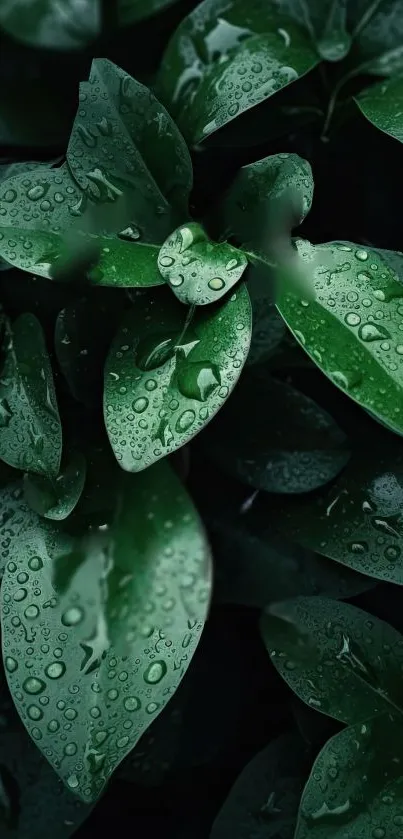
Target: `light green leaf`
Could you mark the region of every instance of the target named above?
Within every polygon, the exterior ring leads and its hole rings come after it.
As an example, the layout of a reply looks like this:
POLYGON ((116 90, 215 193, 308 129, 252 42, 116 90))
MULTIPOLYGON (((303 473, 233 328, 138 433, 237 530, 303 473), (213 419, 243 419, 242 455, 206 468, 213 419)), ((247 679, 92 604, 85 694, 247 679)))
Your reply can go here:
MULTIPOLYGON (((94 574, 99 556, 81 566, 75 575, 70 590, 71 606, 58 599, 52 581, 55 563, 74 543, 53 525, 39 518, 10 542, 10 552, 2 587, 2 632, 3 654, 9 687, 18 711, 31 737, 72 792, 84 801, 96 800, 114 770, 133 747, 176 689, 188 666, 200 636, 207 611, 211 577, 208 550, 200 523, 189 501, 184 514, 181 505, 175 504, 175 520, 167 519, 156 524, 143 508, 142 533, 135 526, 131 535, 136 548, 130 556, 119 553, 120 567, 108 568, 116 601, 125 611, 119 615, 121 635, 115 622, 116 639, 129 645, 129 655, 121 656, 110 646, 103 612, 94 615, 94 599, 101 602, 101 592, 94 574), (137 562, 143 544, 158 546, 158 554, 148 555, 153 563, 146 620, 130 637, 128 624, 136 621, 132 560, 137 562), (129 597, 125 608, 123 591, 126 583, 129 597), (153 615, 161 619, 164 612, 164 631, 153 615), (195 609, 192 619, 187 613, 195 609), (118 578, 122 585, 118 593, 118 578)), ((175 497, 183 493, 173 475, 169 478, 166 463, 156 468, 160 479, 165 469, 167 484, 155 483, 148 510, 151 515, 161 492, 169 501, 169 514, 175 497)), ((32 513, 21 503, 20 516, 32 522, 32 513)), ((137 487, 143 484, 144 476, 125 476, 137 487)), ((130 534, 119 533, 121 546, 130 544, 130 534)), ((124 527, 129 528, 132 520, 126 509, 124 527)))
POLYGON ((62 445, 62 431, 58 410, 51 366, 41 325, 33 314, 21 314, 12 325, 6 325, 3 347, 4 359, 2 369, 0 388, 0 458, 10 465, 18 469, 26 470, 50 477, 58 476, 62 445))
POLYGON ((210 240, 200 224, 193 222, 179 228, 171 234, 161 248, 158 257, 158 266, 161 274, 179 300, 187 305, 203 305, 215 302, 230 290, 240 279, 248 264, 245 254, 227 243, 215 243, 210 240))
POLYGON ((139 471, 187 443, 219 410, 238 379, 249 348, 251 328, 251 310, 247 288, 242 283, 233 295, 213 307, 188 311, 175 300, 168 289, 139 298, 123 322, 110 351, 105 368, 104 413, 106 427, 114 453, 122 468, 129 471, 139 471))
POLYGON ((403 662, 403 637, 388 624, 351 605, 339 601, 316 597, 301 597, 271 605, 263 614, 261 621, 262 636, 274 666, 292 689, 304 702, 321 712, 349 724, 363 722, 372 716, 393 714, 401 719, 403 708, 401 688, 401 674, 403 662))
POLYGON ((69 516, 77 504, 83 490, 86 474, 86 460, 80 452, 72 451, 65 465, 56 478, 48 478, 42 475, 36 475, 32 473, 25 473, 23 484, 25 500, 29 507, 38 514, 53 520, 63 520, 69 516))
POLYGON ((150 0, 147 4, 142 0, 117 0, 117 11, 119 24, 123 26, 127 25, 131 25, 166 9, 178 1, 176 0, 150 0))
POLYGON ((358 837, 368 839, 401 839, 403 820, 403 779, 401 761, 403 742, 403 731, 400 724, 382 718, 349 727, 332 737, 326 744, 316 759, 302 796, 295 839, 329 839, 333 837, 358 837))
POLYGON ((356 97, 357 104, 364 116, 378 128, 382 131, 403 143, 403 109, 402 105, 403 89, 403 75, 397 75, 392 77, 366 89, 356 97))
POLYGON ((350 458, 346 437, 327 412, 309 398, 286 383, 270 378, 266 368, 255 368, 242 376, 239 384, 209 429, 204 439, 206 451, 230 474, 255 488, 269 492, 290 494, 310 492, 335 478, 350 458))
POLYGON ((279 284, 277 305, 287 324, 303 348, 324 373, 351 398, 392 427, 401 431, 403 427, 403 412, 401 408, 403 392, 403 341, 400 326, 403 309, 403 271, 398 275, 383 251, 359 247, 351 243, 334 242, 315 246, 304 240, 298 240, 297 244, 301 267, 307 274, 310 299, 304 299, 285 281, 279 284))
POLYGON ((158 83, 162 99, 168 106, 188 142, 192 145, 197 145, 237 116, 265 100, 312 69, 320 59, 312 44, 309 33, 287 16, 278 14, 272 5, 262 0, 255 0, 246 8, 243 0, 204 0, 180 25, 169 43, 162 62, 158 83))
POLYGON ((0 24, 11 36, 32 46, 63 50, 82 49, 99 35, 101 30, 101 5, 100 0, 47 0, 0 0, 0 24))

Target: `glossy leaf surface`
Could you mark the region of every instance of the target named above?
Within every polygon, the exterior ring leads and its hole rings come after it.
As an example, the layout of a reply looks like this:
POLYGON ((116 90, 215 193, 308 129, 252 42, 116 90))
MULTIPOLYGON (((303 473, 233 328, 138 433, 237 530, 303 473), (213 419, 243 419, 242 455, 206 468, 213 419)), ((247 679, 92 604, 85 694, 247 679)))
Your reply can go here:
POLYGON ((226 471, 257 489, 278 493, 304 493, 314 490, 336 477, 349 459, 346 437, 329 415, 312 400, 288 384, 271 378, 263 367, 244 374, 239 384, 209 430, 206 439, 206 449, 226 471))
POLYGON ((138 300, 123 322, 110 351, 105 369, 104 412, 106 427, 114 453, 122 468, 129 471, 139 471, 188 442, 211 418, 220 408, 237 381, 248 352, 251 329, 251 313, 249 297, 245 286, 241 284, 234 294, 216 306, 196 311, 194 315, 175 300, 169 290, 162 290, 153 297, 149 295, 138 300))
POLYGON ((403 111, 401 105, 403 93, 403 76, 397 75, 389 79, 385 80, 374 86, 368 88, 355 98, 360 109, 366 118, 382 131, 398 140, 399 142, 403 142, 403 121, 402 117, 403 111))
POLYGON ((400 675, 403 661, 403 637, 388 624, 349 604, 317 597, 301 597, 272 605, 263 614, 261 621, 262 636, 274 666, 296 694, 306 703, 321 712, 349 724, 363 722, 374 716, 391 714, 402 715, 403 695, 400 675))
POLYGON ((52 370, 46 347, 41 325, 34 315, 24 313, 11 326, 7 324, 4 336, 3 351, 4 355, 0 391, 1 422, 0 427, 0 457, 8 464, 22 470, 27 470, 50 477, 58 475, 62 444, 62 432, 53 380, 52 370))
POLYGON ((191 223, 177 229, 161 247, 158 258, 158 265, 161 275, 181 302, 190 305, 203 305, 215 302, 230 290, 240 279, 248 264, 245 254, 227 243, 218 243, 211 242, 200 224, 191 223))
POLYGON ((0 7, 0 24, 11 36, 32 46, 63 50, 82 49, 100 34, 101 24, 101 0, 64 0, 62 5, 56 0, 45 0, 39 3, 35 0, 1 0, 0 7))
POLYGON ((403 27, 402 9, 399 0, 375 0, 369 3, 365 0, 350 0, 347 6, 348 19, 351 30, 354 34, 354 48, 355 58, 354 62, 358 68, 376 75, 389 75, 403 68, 403 53, 402 49, 403 27))
POLYGON ((309 33, 286 16, 277 13, 273 6, 259 0, 249 3, 246 12, 244 4, 239 0, 224 3, 219 0, 204 0, 181 24, 172 38, 165 53, 159 77, 159 87, 162 98, 169 108, 188 142, 195 146, 240 114, 263 101, 302 76, 317 64, 319 57, 311 43, 309 33))
POLYGON ((296 338, 313 360, 330 379, 349 396, 378 417, 399 430, 403 430, 403 413, 401 409, 403 390, 403 350, 402 333, 399 328, 403 309, 403 272, 398 274, 384 252, 361 248, 349 243, 331 243, 315 246, 303 240, 297 240, 300 263, 309 281, 310 299, 301 299, 286 282, 280 285, 277 302, 280 312, 296 338))
POLYGON ((23 483, 24 487, 24 498, 29 507, 39 515, 55 520, 63 520, 69 516, 78 502, 84 486, 86 474, 86 460, 80 452, 73 451, 57 477, 50 479, 42 475, 36 475, 32 473, 26 473, 23 483))

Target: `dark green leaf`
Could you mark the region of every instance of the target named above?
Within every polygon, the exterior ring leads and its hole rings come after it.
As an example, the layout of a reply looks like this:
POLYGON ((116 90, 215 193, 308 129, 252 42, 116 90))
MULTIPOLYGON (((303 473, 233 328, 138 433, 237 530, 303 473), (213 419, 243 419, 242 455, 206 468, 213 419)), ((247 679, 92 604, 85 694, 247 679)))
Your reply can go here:
POLYGON ((212 417, 220 408, 237 381, 248 352, 251 329, 251 310, 247 288, 242 283, 231 296, 213 307, 198 309, 192 318, 192 308, 188 311, 176 301, 168 290, 140 298, 124 320, 110 351, 105 370, 104 414, 106 427, 114 453, 122 468, 131 471, 139 471, 188 442, 212 417))
POLYGON ((217 0, 204 0, 180 25, 170 42, 163 58, 159 79, 161 94, 189 143, 196 145, 240 114, 268 98, 312 69, 320 60, 311 42, 309 33, 285 15, 279 14, 274 7, 263 0, 253 0, 246 8, 242 0, 232 0, 224 6, 217 0))
POLYGON ((356 101, 364 116, 378 128, 403 143, 403 109, 401 104, 403 95, 403 76, 398 75, 386 80, 385 80, 374 86, 368 88, 356 97, 356 101))
POLYGON ((203 305, 215 302, 230 290, 240 279, 248 264, 245 254, 227 243, 218 244, 210 241, 201 225, 197 223, 191 223, 179 228, 171 234, 161 248, 158 257, 158 266, 161 274, 179 300, 187 305, 203 305))
POLYGON ((47 478, 42 475, 36 475, 28 472, 24 477, 24 494, 25 500, 29 507, 37 513, 50 519, 61 520, 69 516, 78 502, 84 486, 86 474, 86 460, 80 452, 72 451, 65 465, 56 478, 47 478))
POLYGON ((399 719, 403 711, 403 693, 401 677, 403 662, 403 637, 388 624, 351 605, 339 601, 316 597, 302 597, 271 605, 261 618, 261 632, 273 664, 292 689, 304 702, 323 713, 349 724, 363 722, 373 716, 394 713, 399 719))
POLYGON ((278 284, 278 308, 296 338, 320 369, 342 390, 353 399, 389 425, 401 431, 403 427, 403 413, 401 409, 403 381, 403 341, 400 326, 403 309, 403 271, 398 275, 386 256, 387 252, 361 248, 350 243, 337 242, 314 246, 303 240, 297 240, 301 268, 306 271, 309 282, 309 299, 304 299, 285 281, 278 284))
POLYGON ((62 445, 62 432, 53 380, 52 370, 46 347, 41 325, 33 314, 22 314, 11 326, 7 326, 4 339, 3 351, 4 355, 0 386, 0 457, 8 464, 22 470, 27 470, 50 477, 58 476, 62 445))
POLYGON ((347 30, 347 24, 346 13, 352 0, 270 0, 271 5, 281 14, 288 15, 307 30, 316 46, 322 58, 329 61, 339 61, 345 57, 351 46, 351 35, 347 30))
POLYGON ((253 836, 253 839, 292 839, 296 821, 299 801, 309 763, 308 751, 298 734, 286 734, 273 741, 249 762, 237 779, 213 824, 210 839, 248 839, 253 836))
POLYGON ((357 66, 357 71, 369 72, 378 75, 390 75, 403 67, 403 50, 402 46, 403 32, 403 18, 400 0, 349 0, 347 10, 350 28, 354 35, 354 53, 352 53, 352 62, 357 66))
POLYGON ((401 726, 382 718, 373 720, 347 728, 330 739, 317 757, 302 796, 295 839, 329 839, 333 837, 359 837, 363 839, 401 839, 403 822, 403 780, 401 762, 401 755, 403 744, 403 732, 401 726))
POLYGON ((55 0, 0 0, 0 26, 15 38, 35 47, 42 47, 61 50, 82 49, 99 35, 101 27, 101 4, 99 0, 63 0, 62 4, 55 0))
POLYGON ((121 26, 134 24, 165 9, 174 4, 178 0, 150 0, 146 3, 142 0, 117 0, 118 21, 121 26))

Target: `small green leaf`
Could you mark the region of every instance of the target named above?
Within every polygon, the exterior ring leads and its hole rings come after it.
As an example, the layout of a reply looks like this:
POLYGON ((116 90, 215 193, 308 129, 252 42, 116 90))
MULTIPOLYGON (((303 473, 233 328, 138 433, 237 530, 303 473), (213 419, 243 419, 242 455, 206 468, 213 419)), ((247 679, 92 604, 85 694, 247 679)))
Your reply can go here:
POLYGON ((278 12, 263 0, 256 0, 246 10, 243 0, 232 0, 224 6, 217 0, 204 0, 181 24, 169 43, 163 59, 159 77, 159 87, 162 98, 169 108, 188 142, 196 146, 238 115, 262 102, 312 69, 320 59, 311 42, 309 34, 289 17, 278 12))
MULTIPOLYGON (((73 540, 45 519, 32 519, 33 514, 21 503, 20 518, 28 517, 30 527, 11 539, 10 555, 2 585, 2 632, 3 654, 9 687, 18 711, 30 735, 71 791, 86 802, 97 798, 116 767, 130 751, 179 685, 197 645, 207 613, 211 576, 208 548, 197 515, 181 489, 178 481, 165 463, 157 466, 158 477, 165 476, 162 486, 158 481, 146 498, 151 506, 142 507, 141 532, 135 524, 130 538, 131 517, 127 506, 119 538, 119 566, 107 567, 116 606, 122 610, 115 622, 116 641, 129 644, 130 654, 123 657, 110 645, 103 612, 95 614, 94 601, 103 601, 94 574, 101 557, 95 555, 92 563, 84 563, 76 572, 69 593, 72 605, 58 599, 52 581, 56 561, 74 547, 73 540), (135 626, 138 615, 132 607, 138 606, 133 571, 145 544, 155 573, 149 578, 147 617, 140 626, 135 626), (152 518, 153 504, 164 517, 163 499, 167 499, 167 513, 175 519, 160 518, 157 524, 152 518), (165 629, 154 621, 153 613, 163 621, 165 629), (134 638, 127 634, 130 622, 134 627, 134 638), (132 545, 136 548, 126 554, 124 549, 132 545), (28 655, 30 670, 23 665, 28 655)), ((151 475, 147 476, 124 476, 137 487, 150 483, 151 475)))
POLYGON ((182 446, 201 430, 220 408, 237 381, 248 352, 251 329, 251 311, 247 288, 242 283, 233 295, 213 307, 188 311, 174 299, 169 290, 162 290, 153 296, 140 297, 123 322, 110 351, 105 368, 104 412, 106 427, 114 453, 122 468, 129 471, 139 471, 182 446))
POLYGON ((403 662, 403 637, 388 624, 351 605, 339 601, 316 597, 300 597, 272 605, 264 613, 261 620, 262 636, 274 666, 296 694, 306 703, 320 712, 349 724, 363 722, 372 716, 394 714, 399 718, 403 711, 403 695, 401 687, 401 674, 403 662))
POLYGON ((0 458, 15 468, 26 470, 50 477, 58 476, 62 445, 62 431, 58 410, 51 366, 41 325, 33 314, 21 314, 13 324, 6 327, 3 347, 4 359, 2 370, 0 388, 0 458))
POLYGON ((270 492, 287 494, 311 492, 336 477, 349 459, 346 437, 327 412, 309 398, 286 383, 270 378, 266 368, 255 368, 242 376, 239 384, 209 429, 204 439, 206 451, 227 471, 242 481, 256 488, 270 492))
POLYGON ((357 451, 344 471, 332 486, 324 489, 318 495, 299 500, 294 504, 292 500, 282 503, 276 510, 276 518, 279 527, 298 542, 308 548, 319 551, 330 558, 374 578, 403 585, 403 538, 402 534, 403 516, 403 456, 394 446, 378 445, 375 439, 363 452, 357 451))
POLYGON ((258 753, 245 767, 237 779, 213 824, 210 839, 244 839, 247 835, 258 839, 280 837, 284 839, 292 839, 298 811, 298 806, 306 774, 309 767, 309 751, 297 734, 284 734, 258 753))
POLYGON ((356 97, 357 104, 361 111, 368 120, 374 124, 377 128, 401 142, 403 142, 403 111, 401 105, 403 93, 403 75, 397 75, 392 77, 366 89, 356 97))
POLYGON ((166 9, 173 4, 178 0, 150 0, 146 5, 143 0, 117 0, 117 7, 118 21, 121 26, 131 25, 166 9))
POLYGON ((401 765, 401 754, 403 746, 403 732, 401 726, 382 717, 349 727, 332 737, 326 744, 316 759, 302 796, 295 839, 329 839, 336 836, 357 837, 369 839, 400 839, 403 825, 403 781, 401 765))
POLYGON ((279 283, 277 305, 287 324, 303 348, 324 373, 353 400, 399 431, 403 430, 403 413, 400 408, 403 390, 403 343, 400 325, 403 308, 403 269, 398 275, 386 252, 365 248, 349 243, 334 242, 315 246, 304 240, 298 240, 297 244, 301 267, 308 273, 310 299, 303 299, 287 282, 279 283))
POLYGON ((61 520, 69 516, 77 504, 81 495, 84 486, 86 474, 86 460, 80 452, 72 451, 66 464, 57 477, 52 479, 31 473, 27 473, 24 477, 24 498, 29 507, 38 514, 50 519, 61 520))
POLYGON ((101 0, 64 0, 62 5, 56 0, 9 0, 0 0, 0 24, 11 36, 32 46, 63 50, 82 49, 100 34, 101 26, 101 0))
POLYGON ((200 224, 193 222, 179 228, 171 234, 161 248, 158 257, 158 265, 161 275, 181 302, 190 305, 203 305, 215 302, 230 290, 240 279, 248 264, 245 254, 227 243, 218 243, 211 242, 200 224))

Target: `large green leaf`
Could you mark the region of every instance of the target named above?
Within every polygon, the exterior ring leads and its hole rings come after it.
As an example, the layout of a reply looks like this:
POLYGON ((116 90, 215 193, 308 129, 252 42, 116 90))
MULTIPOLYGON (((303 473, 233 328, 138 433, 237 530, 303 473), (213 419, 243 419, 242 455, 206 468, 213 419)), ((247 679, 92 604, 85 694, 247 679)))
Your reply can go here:
POLYGON ((356 101, 364 116, 378 128, 403 143, 403 109, 401 104, 403 95, 403 75, 396 75, 373 86, 368 88, 356 97, 356 101))
MULTIPOLYGON (((0 580, 3 575, 5 567, 12 554, 14 541, 20 538, 23 533, 34 527, 37 521, 37 515, 27 507, 23 499, 23 492, 22 487, 14 478, 19 476, 16 472, 13 480, 0 489, 1 510, 0 519, 0 538, 3 548, 0 554, 0 580)), ((46 521, 42 526, 46 530, 50 527, 46 521)))
POLYGON ((180 25, 170 42, 163 58, 158 83, 162 98, 169 108, 189 143, 195 146, 240 114, 265 100, 312 69, 320 59, 311 42, 309 33, 287 16, 277 13, 273 5, 261 0, 253 0, 246 8, 243 0, 204 0, 180 25))
POLYGON ((192 222, 179 228, 171 234, 161 247, 158 258, 158 265, 160 272, 178 299, 183 303, 190 305, 203 305, 215 302, 230 290, 240 279, 248 264, 246 255, 226 242, 218 244, 210 241, 201 224, 192 222))
POLYGON ((142 0, 117 0, 117 7, 118 21, 120 25, 131 25, 157 13, 164 10, 178 1, 176 0, 150 0, 147 4, 142 0))
POLYGON ((278 493, 305 493, 316 489, 336 477, 349 459, 346 437, 327 412, 309 398, 288 384, 272 378, 264 367, 254 368, 247 374, 243 375, 239 384, 209 429, 205 441, 205 448, 223 468, 234 476, 258 489, 278 493))
POLYGON ((357 70, 382 75, 390 75, 403 67, 403 49, 402 45, 403 33, 403 18, 401 0, 358 0, 349 0, 347 6, 348 22, 354 37, 354 50, 351 57, 353 65, 357 65, 357 70))
POLYGON ((110 351, 105 368, 104 413, 106 427, 114 453, 122 468, 131 471, 139 471, 183 445, 204 427, 222 405, 238 379, 249 348, 251 328, 251 310, 247 288, 242 283, 232 295, 214 306, 198 309, 192 318, 192 309, 186 310, 167 289, 139 298, 123 322, 110 351))
POLYGON ((399 263, 397 254, 360 247, 350 243, 335 242, 314 246, 303 240, 298 240, 297 244, 300 263, 309 279, 310 300, 304 299, 286 282, 279 284, 277 306, 294 335, 312 359, 333 382, 353 399, 393 428, 403 431, 403 413, 401 409, 403 390, 403 341, 400 327, 403 310, 403 263, 398 275, 396 268, 399 263), (396 259, 392 262, 387 253, 396 259))
POLYGON ((44 476, 31 473, 26 473, 24 477, 24 494, 25 500, 29 507, 37 513, 53 520, 63 520, 69 516, 77 504, 83 490, 86 474, 86 460, 80 452, 72 450, 69 454, 57 477, 51 479, 44 476))
POLYGON ((276 510, 276 520, 279 526, 287 535, 306 547, 318 551, 339 562, 371 577, 403 585, 403 455, 400 446, 390 446, 370 440, 365 442, 365 449, 355 453, 346 469, 333 484, 314 496, 292 501, 282 502, 276 510))
MULTIPOLYGON (((182 506, 183 494, 174 475, 168 476, 167 465, 159 464, 154 471, 156 481, 147 497, 148 508, 142 507, 141 530, 134 525, 127 508, 119 537, 119 568, 116 551, 102 578, 97 577, 97 568, 103 563, 98 551, 77 570, 67 594, 59 601, 52 582, 56 559, 64 554, 73 541, 44 519, 32 518, 33 514, 20 502, 20 518, 28 517, 28 525, 11 543, 2 589, 2 630, 3 654, 9 687, 18 711, 32 738, 72 792, 85 801, 94 800, 101 792, 108 778, 169 700, 184 675, 200 636, 207 610, 211 579, 208 549, 197 517, 190 503, 182 506), (129 651, 122 657, 110 645, 103 610, 95 616, 94 600, 102 604, 103 586, 109 582, 108 570, 117 606, 121 605, 119 642, 128 645, 129 651), (134 584, 135 565, 142 553, 144 545, 155 549, 147 554, 154 571, 149 576, 148 600, 144 607, 146 621, 129 633, 129 623, 133 624, 140 580, 134 584), (169 499, 165 518, 160 496, 169 499), (121 550, 131 545, 131 537, 137 548, 127 553, 121 550), (158 523, 153 520, 154 508, 163 516, 158 523), (164 612, 164 631, 158 622, 164 612), (173 503, 180 495, 180 504, 173 503)), ((137 489, 145 491, 144 476, 126 476, 137 489)), ((148 486, 152 477, 146 473, 148 486)))
POLYGON ((59 471, 62 445, 62 431, 58 410, 51 366, 41 325, 33 314, 22 314, 12 325, 7 325, 4 336, 3 349, 4 356, 0 387, 0 407, 1 411, 0 434, 0 458, 10 465, 20 469, 30 471, 50 477, 56 477, 59 471))
POLYGON ((401 839, 403 822, 403 778, 401 764, 401 756, 403 745, 403 730, 401 726, 384 719, 374 719, 361 724, 349 727, 337 734, 328 741, 316 759, 302 796, 295 839, 334 839, 344 837, 368 839, 401 839))
POLYGON ((101 5, 100 0, 65 0, 61 3, 56 0, 0 0, 0 26, 15 38, 35 47, 42 47, 61 50, 82 49, 100 34, 101 26, 101 5))
POLYGON ((306 703, 321 712, 349 724, 363 722, 372 716, 394 714, 398 717, 403 713, 403 695, 401 677, 403 661, 403 636, 389 625, 356 607, 339 601, 316 597, 302 597, 273 604, 264 612, 261 621, 261 632, 273 664, 295 693, 306 703))
POLYGON ((308 750, 299 736, 294 733, 284 735, 273 741, 256 755, 245 767, 237 779, 213 824, 210 839, 245 839, 253 836, 253 839, 292 839, 296 821, 299 801, 309 761, 308 750))

